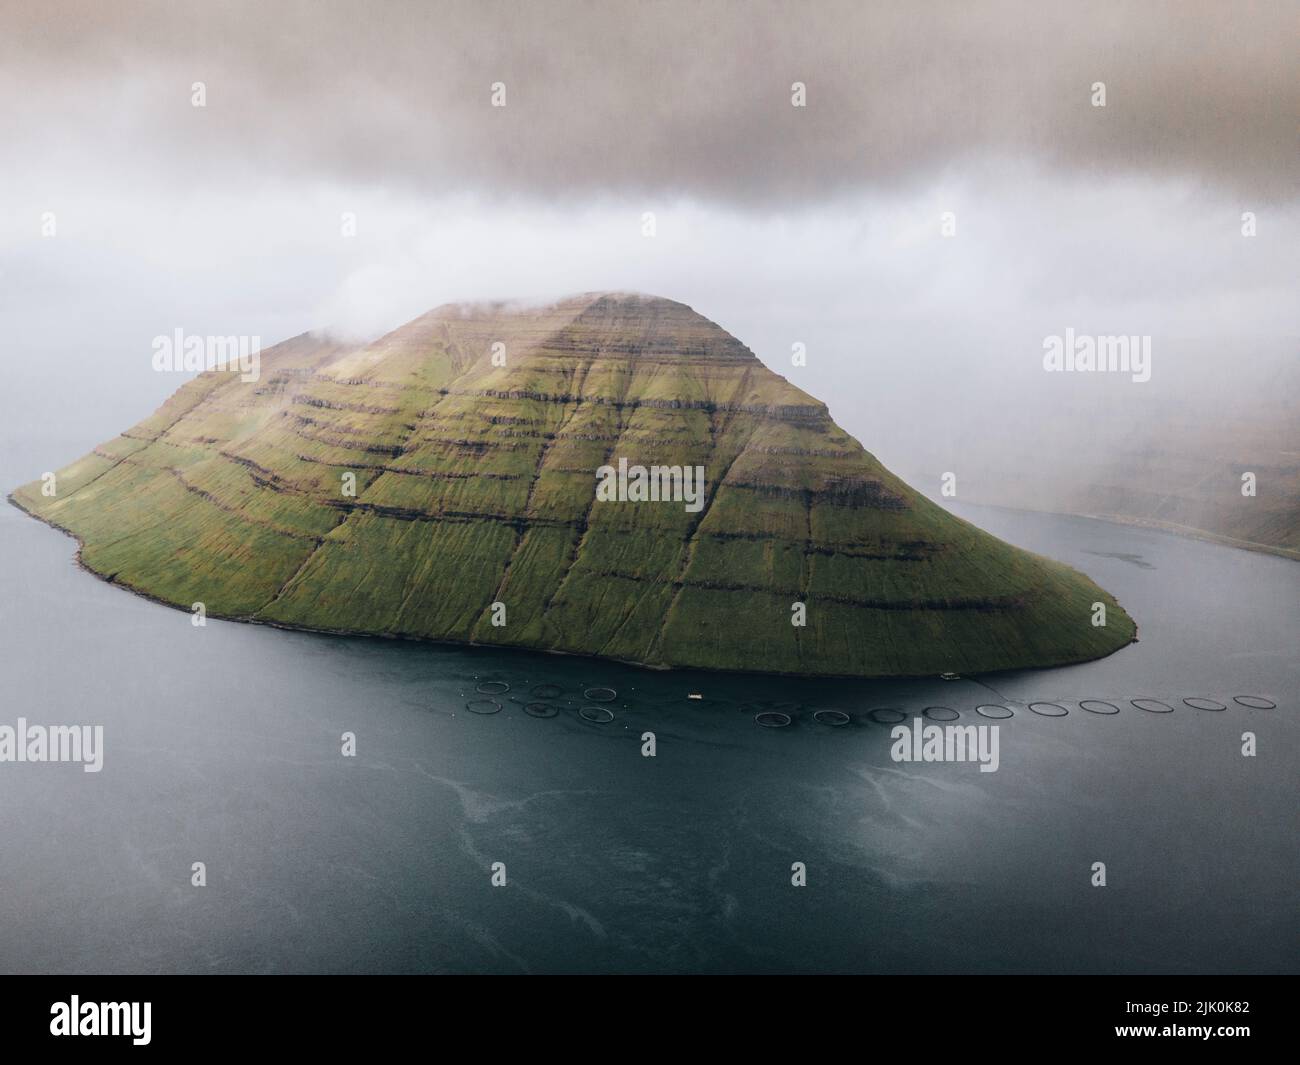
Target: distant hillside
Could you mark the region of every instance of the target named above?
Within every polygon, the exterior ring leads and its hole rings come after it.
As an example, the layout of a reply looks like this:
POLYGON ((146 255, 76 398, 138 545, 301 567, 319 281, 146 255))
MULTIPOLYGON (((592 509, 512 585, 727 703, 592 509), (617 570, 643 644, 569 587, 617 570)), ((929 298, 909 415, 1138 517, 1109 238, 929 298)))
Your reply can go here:
POLYGON ((201 601, 212 615, 321 630, 517 646, 603 656, 657 666, 873 676, 914 675, 1052 665, 1100 657, 1132 641, 1136 626, 1110 596, 1068 566, 1016 549, 953 516, 907 487, 831 421, 825 406, 764 367, 741 342, 682 304, 636 294, 591 294, 535 309, 503 304, 440 307, 364 348, 350 349, 304 335, 264 352, 260 382, 243 384, 233 373, 205 373, 184 386, 155 414, 58 473, 54 498, 29 483, 10 497, 19 506, 81 539, 83 564, 107 579, 186 609, 201 601), (622 502, 597 499, 597 470, 623 459, 634 465, 703 466, 706 492, 697 510, 676 502, 622 502), (1091 623, 1097 601, 1108 607, 1105 627, 1091 623), (807 624, 793 624, 802 603, 807 624))
POLYGON ((962 445, 964 499, 1023 508, 1100 516, 1300 559, 1300 359, 1260 374, 1241 362, 1218 365, 1216 377, 1203 370, 1187 375, 1187 386, 1161 393, 1141 388, 1106 392, 1104 400, 1063 406, 1040 399, 1035 409, 1012 423, 985 422, 962 445), (1243 494, 1243 477, 1252 473, 1254 494, 1243 494))

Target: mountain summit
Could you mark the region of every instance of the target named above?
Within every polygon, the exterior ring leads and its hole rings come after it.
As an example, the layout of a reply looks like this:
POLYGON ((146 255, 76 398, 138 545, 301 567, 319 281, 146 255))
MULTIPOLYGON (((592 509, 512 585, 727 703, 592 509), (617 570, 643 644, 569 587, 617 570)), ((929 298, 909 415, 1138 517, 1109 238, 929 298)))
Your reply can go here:
POLYGON ((318 630, 504 645, 604 656, 648 665, 828 675, 893 676, 1045 666, 1097 658, 1131 642, 1136 627, 1114 600, 1076 570, 1006 544, 948 513, 897 479, 830 419, 826 406, 766 368, 741 342, 682 303, 639 294, 588 294, 541 307, 507 303, 443 306, 360 349, 304 334, 263 352, 258 381, 223 370, 203 373, 179 389, 155 414, 55 475, 14 491, 15 504, 80 539, 82 564, 109 580, 190 611, 199 602, 210 615, 318 630))

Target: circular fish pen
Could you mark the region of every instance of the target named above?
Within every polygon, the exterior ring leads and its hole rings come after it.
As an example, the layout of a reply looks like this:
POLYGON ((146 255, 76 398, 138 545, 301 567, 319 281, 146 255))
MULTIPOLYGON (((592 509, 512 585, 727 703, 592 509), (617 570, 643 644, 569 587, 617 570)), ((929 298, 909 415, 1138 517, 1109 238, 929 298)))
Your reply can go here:
POLYGON ((1029 704, 1029 709, 1037 715, 1049 717, 1062 717, 1068 715, 1068 709, 1060 704, 1048 702, 1035 702, 1029 704))
POLYGON ((1011 708, 998 704, 983 704, 976 707, 976 713, 986 718, 993 719, 1005 719, 1013 717, 1014 713, 1011 708))
POLYGON ((906 720, 906 716, 902 711, 892 708, 879 708, 869 711, 867 716, 873 721, 880 724, 889 725, 900 723, 906 720))
POLYGON ((466 702, 466 709, 473 713, 485 715, 494 714, 498 712, 502 709, 502 704, 493 699, 477 699, 466 702))
POLYGON ((1224 711, 1227 709, 1226 705, 1213 700, 1199 697, 1189 697, 1183 699, 1184 704, 1192 708, 1208 711, 1224 711))
POLYGON ((828 709, 815 711, 812 718, 819 723, 834 727, 841 727, 850 723, 851 719, 849 715, 839 710, 828 709))
POLYGON ((578 713, 580 717, 589 722, 596 724, 606 724, 611 722, 615 719, 615 715, 608 708, 601 706, 587 706, 581 708, 578 713))
POLYGON ((1130 699, 1131 704, 1135 707, 1151 713, 1160 713, 1158 714, 1171 713, 1174 711, 1174 707, 1159 700, 1146 698, 1130 699))
POLYGON ((618 697, 616 690, 606 687, 593 687, 584 691, 584 698, 596 703, 604 703, 611 702, 618 697))
POLYGON ((561 697, 563 693, 563 689, 557 685, 551 684, 541 684, 535 686, 530 690, 530 694, 535 698, 541 700, 548 700, 561 697))
POLYGON ((935 721, 951 721, 958 720, 960 716, 957 711, 951 708, 942 706, 932 706, 924 709, 923 714, 927 719, 935 721))
POLYGON ((524 706, 525 713, 537 718, 552 718, 557 716, 559 712, 558 708, 547 703, 541 702, 530 702, 524 706))
POLYGON ((793 720, 790 715, 779 711, 764 711, 754 716, 754 721, 761 726, 767 728, 780 728, 789 726, 793 720))
POLYGON ((477 693, 487 695, 496 695, 503 694, 510 691, 510 685, 503 681, 486 681, 478 684, 475 689, 477 693))
POLYGON ((1114 704, 1106 701, 1089 699, 1087 700, 1082 700, 1079 705, 1084 710, 1091 713, 1102 715, 1112 715, 1120 713, 1120 708, 1114 704))
POLYGON ((1269 709, 1276 708, 1277 704, 1263 697, 1247 696, 1235 696, 1234 701, 1243 706, 1255 709, 1269 709))

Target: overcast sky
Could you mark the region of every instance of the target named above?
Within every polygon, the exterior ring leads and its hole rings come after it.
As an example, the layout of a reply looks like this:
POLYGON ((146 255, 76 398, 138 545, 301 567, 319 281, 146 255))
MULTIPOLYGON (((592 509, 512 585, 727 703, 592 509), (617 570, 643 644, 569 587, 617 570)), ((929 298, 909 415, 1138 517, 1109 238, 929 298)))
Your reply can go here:
POLYGON ((1228 379, 1244 394, 1296 352, 1300 232, 1296 140, 1300 106, 1297 3, 530 3, 121 3, 0 0, 0 356, 6 371, 0 442, 10 483, 64 462, 145 415, 179 383, 149 370, 152 337, 172 331, 260 335, 265 345, 313 327, 376 335, 443 301, 485 297, 536 298, 597 289, 638 289, 684 301, 733 332, 773 368, 829 403, 837 420, 901 473, 924 475, 989 425, 1024 419, 1033 432, 1079 440, 1082 411, 1133 404, 1139 388, 1192 405, 1214 402, 1228 379), (1064 330, 1153 336, 1152 382, 1045 380, 1042 339, 1064 330), (789 366, 792 343, 807 345, 808 367, 789 366), (1255 213, 1257 236, 1242 236, 1242 212, 1255 213), (806 85, 806 107, 792 107, 792 83, 806 85), (356 237, 340 234, 343 213, 356 214, 356 237), (493 83, 505 84, 505 107, 492 107, 493 83), (940 233, 944 211, 956 215, 955 235, 940 233), (194 82, 203 82, 206 107, 192 106, 194 82), (655 236, 642 235, 644 213, 655 213, 655 236))

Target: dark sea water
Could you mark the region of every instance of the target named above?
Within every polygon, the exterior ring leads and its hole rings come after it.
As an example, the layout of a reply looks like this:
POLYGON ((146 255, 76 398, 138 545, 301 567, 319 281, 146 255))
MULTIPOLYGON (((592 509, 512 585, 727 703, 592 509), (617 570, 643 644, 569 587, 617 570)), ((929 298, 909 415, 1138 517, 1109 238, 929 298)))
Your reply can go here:
POLYGON ((1300 563, 1090 520, 964 507, 958 512, 1009 541, 1069 562, 1113 592, 1140 624, 1140 642, 1102 661, 1069 668, 948 681, 828 682, 657 672, 574 658, 309 635, 217 621, 196 629, 187 615, 129 595, 75 568, 73 541, 6 506, 0 508, 4 691, 0 720, 104 725, 104 771, 91 775, 72 765, 0 764, 0 970, 8 972, 587 972, 591 971, 1146 972, 1296 971, 1300 948, 1297 766, 1300 762, 1300 563), (879 706, 915 714, 934 704, 957 709, 962 722, 1000 725, 1000 770, 981 774, 973 764, 895 764, 888 729, 866 715, 879 706), (599 685, 617 690, 605 725, 582 720, 583 690, 599 685), (556 717, 535 719, 523 709, 536 685, 558 686, 556 717), (510 684, 490 716, 466 711, 480 683, 510 684), (770 707, 792 715, 789 728, 759 728, 753 716, 770 707), (1010 706, 1015 716, 995 723, 974 714, 979 703, 1010 706), (839 709, 852 719, 840 728, 814 721, 817 709, 839 709), (1087 713, 1080 700, 1109 700, 1119 714, 1087 713), (1045 718, 1026 705, 1054 701, 1068 714, 1045 718), (1276 709, 1247 709, 1234 696, 1265 696, 1276 709), (1144 712, 1132 698, 1163 700, 1173 713, 1144 712), (1189 696, 1226 704, 1221 713, 1184 705, 1189 696), (206 863, 207 887, 190 886, 192 862, 206 863), (357 757, 339 755, 344 731, 357 734, 357 757), (657 734, 657 757, 641 756, 642 732, 657 734), (806 863, 807 887, 791 886, 792 862, 806 863), (1091 866, 1106 863, 1107 887, 1091 887, 1091 866), (1244 731, 1257 734, 1258 756, 1242 757, 1244 731), (492 863, 506 863, 506 887, 491 886, 492 863))

